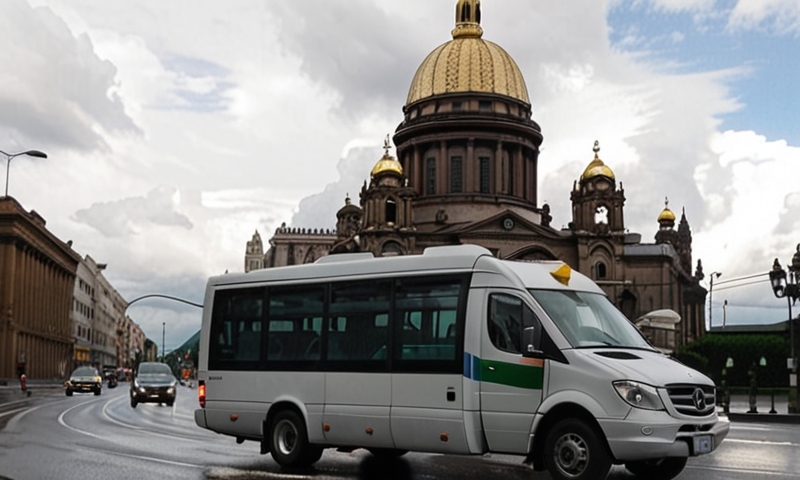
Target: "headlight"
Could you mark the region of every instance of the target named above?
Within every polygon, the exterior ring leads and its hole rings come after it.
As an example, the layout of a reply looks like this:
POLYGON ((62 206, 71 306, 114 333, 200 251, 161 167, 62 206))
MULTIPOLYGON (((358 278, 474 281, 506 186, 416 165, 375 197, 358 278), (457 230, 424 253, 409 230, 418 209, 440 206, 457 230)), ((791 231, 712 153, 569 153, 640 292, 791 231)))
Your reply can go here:
POLYGON ((169 389, 168 387, 167 394, 171 395, 175 393, 175 391, 174 387, 170 387, 169 389))
POLYGON ((613 384, 617 392, 624 401, 634 407, 650 410, 663 410, 664 406, 657 392, 656 388, 646 384, 624 380, 614 382, 613 384))

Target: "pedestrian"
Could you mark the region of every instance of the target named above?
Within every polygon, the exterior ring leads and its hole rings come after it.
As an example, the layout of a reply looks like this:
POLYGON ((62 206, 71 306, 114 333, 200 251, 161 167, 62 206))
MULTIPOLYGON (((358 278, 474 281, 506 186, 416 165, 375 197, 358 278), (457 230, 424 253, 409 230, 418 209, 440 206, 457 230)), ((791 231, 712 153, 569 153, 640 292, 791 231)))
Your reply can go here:
POLYGON ((19 378, 21 390, 22 393, 27 395, 30 396, 30 391, 28 391, 27 385, 27 381, 25 373, 21 373, 19 378))

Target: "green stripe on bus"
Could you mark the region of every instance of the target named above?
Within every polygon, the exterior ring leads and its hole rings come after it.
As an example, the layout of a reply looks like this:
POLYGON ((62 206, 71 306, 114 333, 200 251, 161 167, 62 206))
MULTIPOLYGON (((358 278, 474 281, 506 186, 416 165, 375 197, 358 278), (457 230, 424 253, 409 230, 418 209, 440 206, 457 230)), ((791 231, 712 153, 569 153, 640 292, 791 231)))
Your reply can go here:
POLYGON ((543 381, 543 368, 538 366, 515 364, 489 360, 481 359, 481 381, 528 389, 542 389, 543 381))

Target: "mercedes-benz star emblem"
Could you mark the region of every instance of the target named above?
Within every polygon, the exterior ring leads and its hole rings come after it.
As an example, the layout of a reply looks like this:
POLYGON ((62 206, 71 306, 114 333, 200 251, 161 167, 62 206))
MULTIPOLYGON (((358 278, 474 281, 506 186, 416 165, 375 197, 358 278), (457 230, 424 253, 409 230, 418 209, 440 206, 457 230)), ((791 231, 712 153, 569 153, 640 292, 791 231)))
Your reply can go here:
POLYGON ((705 397, 704 393, 700 388, 696 388, 692 395, 692 399, 694 404, 698 411, 703 411, 705 408, 705 397))

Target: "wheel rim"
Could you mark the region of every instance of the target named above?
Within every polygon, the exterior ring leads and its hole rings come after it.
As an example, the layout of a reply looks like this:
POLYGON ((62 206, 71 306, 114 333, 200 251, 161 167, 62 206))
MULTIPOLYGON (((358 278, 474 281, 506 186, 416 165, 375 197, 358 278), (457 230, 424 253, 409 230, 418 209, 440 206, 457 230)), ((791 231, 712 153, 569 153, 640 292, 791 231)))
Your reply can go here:
POLYGON ((589 460, 589 449, 584 439, 573 433, 562 435, 555 444, 553 453, 556 466, 565 476, 572 477, 576 477, 582 474, 586 470, 589 460))
POLYGON ((287 420, 281 420, 275 427, 274 441, 279 451, 284 455, 290 455, 295 449, 298 436, 297 430, 294 424, 287 420))

